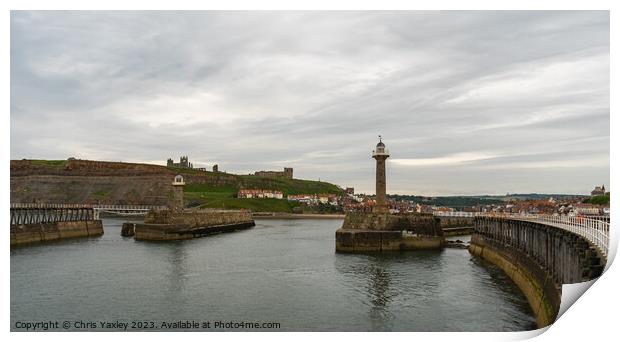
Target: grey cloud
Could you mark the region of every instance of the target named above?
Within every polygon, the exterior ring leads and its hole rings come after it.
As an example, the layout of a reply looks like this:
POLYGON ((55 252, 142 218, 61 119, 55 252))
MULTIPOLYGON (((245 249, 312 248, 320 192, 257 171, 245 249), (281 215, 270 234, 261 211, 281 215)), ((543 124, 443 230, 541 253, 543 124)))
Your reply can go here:
POLYGON ((216 162, 227 171, 244 173, 252 170, 293 166, 298 177, 325 180, 373 192, 373 160, 369 157, 378 133, 384 135, 394 159, 444 158, 455 155, 485 154, 502 156, 463 164, 416 167, 389 162, 388 192, 427 194, 498 193, 523 191, 585 193, 596 183, 609 183, 609 164, 586 165, 592 156, 609 155, 609 11, 391 12, 40 12, 13 11, 11 15, 11 158, 83 158, 134 161, 160 161, 186 153, 204 167, 216 162), (532 168, 549 159, 562 168, 532 168))

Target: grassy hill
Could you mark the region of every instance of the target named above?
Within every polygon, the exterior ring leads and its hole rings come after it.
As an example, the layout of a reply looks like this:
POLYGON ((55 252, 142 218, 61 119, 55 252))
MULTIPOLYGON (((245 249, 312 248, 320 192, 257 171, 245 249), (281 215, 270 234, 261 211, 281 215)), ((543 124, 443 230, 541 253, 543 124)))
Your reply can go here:
POLYGON ((343 190, 336 185, 325 182, 295 179, 275 178, 204 171, 148 164, 79 160, 11 160, 11 202, 74 203, 137 204, 166 204, 171 193, 171 181, 175 175, 180 174, 184 177, 186 184, 184 188, 186 206, 195 206, 232 209, 244 208, 259 211, 291 212, 298 203, 275 199, 241 199, 235 198, 239 189, 265 189, 282 191, 285 196, 290 194, 317 193, 341 194, 343 190))
POLYGON ((264 189, 281 191, 285 197, 290 194, 312 194, 319 193, 342 194, 342 189, 332 183, 295 179, 261 177, 249 175, 243 175, 241 176, 236 176, 238 183, 221 186, 214 186, 210 184, 198 183, 189 183, 184 188, 184 195, 186 203, 190 206, 196 206, 213 208, 236 209, 246 208, 255 211, 292 212, 293 208, 300 205, 296 202, 290 202, 285 199, 252 199, 236 198, 239 189, 264 189))

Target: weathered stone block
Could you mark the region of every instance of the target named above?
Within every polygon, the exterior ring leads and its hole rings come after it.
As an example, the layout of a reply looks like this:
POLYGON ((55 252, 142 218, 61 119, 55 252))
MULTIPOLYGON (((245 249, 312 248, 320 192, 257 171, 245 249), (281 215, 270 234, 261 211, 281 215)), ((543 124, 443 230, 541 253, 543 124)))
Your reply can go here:
POLYGON ((103 228, 101 220, 93 220, 89 221, 73 221, 63 222, 43 223, 11 226, 11 246, 23 244, 33 243, 63 239, 93 236, 99 236, 103 234, 103 228))

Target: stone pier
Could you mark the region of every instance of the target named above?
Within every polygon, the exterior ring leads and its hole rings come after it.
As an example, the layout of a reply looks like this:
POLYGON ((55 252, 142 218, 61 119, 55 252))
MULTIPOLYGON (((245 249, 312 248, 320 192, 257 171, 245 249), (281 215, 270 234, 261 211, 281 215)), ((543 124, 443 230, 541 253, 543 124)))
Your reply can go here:
POLYGON ((88 220, 86 221, 67 221, 55 222, 12 225, 10 229, 10 245, 12 246, 51 241, 72 238, 101 236, 103 233, 103 228, 101 220, 88 220))
MULTIPOLYGON (((147 214, 143 223, 137 223, 133 225, 133 232, 135 240, 178 240, 189 239, 213 234, 250 228, 255 225, 250 212, 245 210, 217 210, 203 209, 201 210, 187 210, 180 212, 169 210, 152 211, 147 214)), ((124 232, 130 237, 131 229, 128 225, 124 232)))
POLYGON ((431 214, 394 214, 375 212, 351 212, 346 214, 342 227, 336 231, 336 252, 371 252, 394 251, 426 249, 439 249, 443 247, 445 242, 439 220, 431 214))
POLYGON ((99 236, 103 234, 103 228, 101 220, 96 219, 93 207, 89 205, 71 204, 20 203, 11 203, 10 208, 10 245, 12 246, 71 238, 99 236))

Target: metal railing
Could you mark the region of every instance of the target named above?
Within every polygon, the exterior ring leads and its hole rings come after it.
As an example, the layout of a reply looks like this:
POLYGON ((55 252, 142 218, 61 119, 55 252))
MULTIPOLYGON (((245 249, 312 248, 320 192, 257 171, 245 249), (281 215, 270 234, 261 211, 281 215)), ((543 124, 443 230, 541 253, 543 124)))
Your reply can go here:
POLYGON ((473 217, 477 216, 482 213, 472 212, 465 212, 457 211, 453 212, 433 211, 433 215, 435 216, 444 217, 473 217))
POLYGON ((95 213, 95 218, 99 219, 101 212, 123 216, 140 216, 144 215, 151 210, 164 210, 168 208, 167 206, 143 205, 102 205, 98 204, 93 206, 95 213))
MULTIPOLYGON (((10 203, 11 212, 15 211, 14 220, 12 217, 11 224, 14 222, 25 222, 34 223, 30 217, 22 219, 17 210, 31 210, 33 214, 35 210, 57 210, 62 213, 72 210, 90 209, 93 213, 93 219, 98 220, 101 212, 105 212, 118 215, 124 216, 143 215, 150 210, 163 210, 168 208, 167 206, 147 205, 122 205, 100 204, 68 204, 46 203, 10 203)), ((62 215, 47 215, 52 221, 57 220, 66 220, 60 216, 62 215)), ((49 220, 46 216, 43 220, 49 220)))
POLYGON ((34 224, 60 222, 81 221, 94 220, 95 212, 92 207, 85 206, 55 207, 50 206, 40 207, 24 207, 12 206, 10 210, 10 225, 13 226, 17 225, 34 224))
POLYGON ((168 207, 166 206, 144 205, 112 205, 98 204, 94 204, 96 205, 92 205, 93 209, 100 210, 145 210, 147 211, 151 209, 160 210, 166 209, 168 207))
POLYGON ((552 226, 572 232, 586 239, 600 250, 600 251, 606 259, 608 254, 609 242, 609 223, 599 219, 580 216, 565 216, 543 215, 521 214, 506 214, 505 216, 512 219, 524 221, 540 223, 552 226))
POLYGON ((84 204, 67 204, 45 203, 10 203, 10 208, 13 209, 63 209, 86 208, 92 208, 94 205, 84 204))
POLYGON ((440 217, 477 217, 481 216, 488 217, 501 217, 524 221, 540 223, 566 230, 576 234, 586 239, 600 250, 604 257, 607 257, 609 249, 609 234, 610 216, 579 216, 557 215, 545 215, 533 214, 511 213, 481 212, 448 212, 434 211, 432 215, 440 217))

